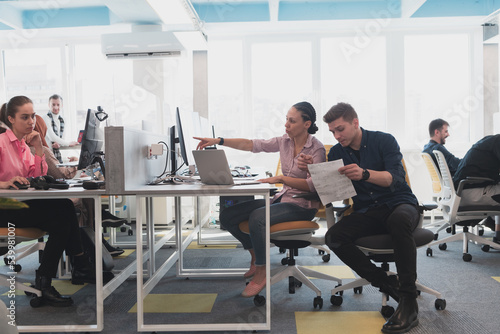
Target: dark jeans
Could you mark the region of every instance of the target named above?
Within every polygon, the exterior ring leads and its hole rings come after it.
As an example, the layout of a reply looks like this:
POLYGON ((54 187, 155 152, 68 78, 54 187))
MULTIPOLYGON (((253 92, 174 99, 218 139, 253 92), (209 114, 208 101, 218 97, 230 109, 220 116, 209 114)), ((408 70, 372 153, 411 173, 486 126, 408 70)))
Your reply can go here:
POLYGON ((416 205, 402 204, 390 209, 386 206, 372 208, 364 213, 353 213, 345 217, 329 229, 326 235, 326 243, 339 258, 359 275, 377 286, 386 279, 386 273, 369 260, 367 256, 355 245, 354 241, 362 237, 380 234, 391 234, 394 246, 394 256, 400 284, 400 295, 416 296, 416 248, 412 233, 419 223, 420 215, 416 205))
MULTIPOLYGON (((266 265, 265 248, 266 242, 270 242, 265 239, 265 205, 266 203, 264 199, 255 200, 239 203, 224 210, 220 215, 220 223, 226 229, 237 239, 242 243, 244 249, 254 249, 256 260, 255 265, 266 265), (239 228, 239 223, 249 220, 249 234, 242 232, 239 228)), ((270 225, 295 220, 308 220, 313 219, 317 210, 315 209, 307 209, 291 203, 275 203, 270 205, 270 225)))
POLYGON ((58 263, 65 249, 69 255, 75 255, 83 252, 77 219, 73 203, 68 199, 39 199, 24 201, 29 205, 29 209, 13 210, 0 210, 0 227, 7 227, 9 222, 17 228, 30 227, 35 227, 41 229, 49 234, 38 271, 41 276, 50 277, 55 277, 57 272, 58 263))

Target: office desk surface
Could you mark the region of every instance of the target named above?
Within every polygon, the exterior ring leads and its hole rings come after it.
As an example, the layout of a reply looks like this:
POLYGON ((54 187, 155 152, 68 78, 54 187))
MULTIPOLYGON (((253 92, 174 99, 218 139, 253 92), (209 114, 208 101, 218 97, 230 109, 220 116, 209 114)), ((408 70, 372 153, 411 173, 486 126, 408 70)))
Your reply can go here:
POLYGON ((274 186, 266 183, 246 185, 227 185, 222 186, 218 185, 206 185, 199 183, 185 183, 181 184, 170 184, 148 185, 132 188, 134 189, 126 189, 126 194, 132 195, 149 196, 217 196, 225 194, 230 194, 235 196, 248 194, 250 192, 257 195, 263 195, 269 192, 274 186))

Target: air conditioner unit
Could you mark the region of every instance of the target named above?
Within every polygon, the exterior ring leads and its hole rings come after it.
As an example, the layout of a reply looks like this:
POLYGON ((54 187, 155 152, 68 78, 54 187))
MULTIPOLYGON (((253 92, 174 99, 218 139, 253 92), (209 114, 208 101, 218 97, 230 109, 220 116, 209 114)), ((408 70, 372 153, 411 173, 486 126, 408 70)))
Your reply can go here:
POLYGON ((172 32, 164 31, 148 31, 144 32, 133 32, 127 33, 105 34, 101 35, 101 44, 102 52, 109 58, 136 58, 163 57, 180 56, 184 48, 172 32))

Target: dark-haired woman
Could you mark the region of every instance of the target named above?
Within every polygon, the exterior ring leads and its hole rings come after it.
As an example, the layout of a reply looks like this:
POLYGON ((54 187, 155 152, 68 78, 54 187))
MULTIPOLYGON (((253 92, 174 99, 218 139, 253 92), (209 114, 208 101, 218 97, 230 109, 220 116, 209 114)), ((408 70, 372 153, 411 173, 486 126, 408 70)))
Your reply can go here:
MULTIPOLYGON (((260 182, 273 184, 278 183, 283 184, 283 189, 273 197, 270 208, 270 225, 293 220, 309 220, 313 218, 319 207, 319 202, 296 198, 292 198, 295 194, 312 191, 312 182, 309 174, 299 169, 296 161, 301 153, 313 156, 314 163, 324 162, 326 158, 326 152, 323 144, 312 135, 318 130, 316 123, 316 113, 312 105, 307 102, 301 102, 292 106, 286 116, 285 129, 286 135, 266 140, 255 139, 251 140, 238 138, 231 139, 223 138, 194 138, 200 140, 197 149, 202 149, 209 146, 222 145, 236 149, 254 152, 279 152, 281 165, 282 175, 259 180, 260 182)), ((267 240, 265 238, 265 199, 258 199, 237 204, 226 209, 220 214, 220 224, 242 243, 243 247, 250 252, 251 260, 250 269, 243 275, 247 278, 254 276, 241 295, 247 297, 255 296, 265 287, 266 279, 265 265, 266 261, 265 252, 267 240), (239 223, 249 220, 249 234, 243 233, 239 228, 239 223)))
MULTIPOLYGON (((83 252, 75 210, 72 202, 68 199, 40 199, 25 201, 29 209, 11 210, 0 210, 0 227, 15 226, 16 228, 33 227, 41 229, 49 234, 40 265, 36 273, 35 287, 42 291, 42 303, 59 307, 71 306, 73 302, 70 297, 61 296, 51 284, 52 278, 56 276, 59 259, 65 250, 73 261, 72 280, 73 284, 95 283, 95 271, 90 265, 88 258, 83 252)), ((35 114, 32 101, 24 96, 15 96, 7 104, 3 104, 0 110, 0 119, 8 128, 2 128, 0 136, 0 189, 18 188, 14 183, 29 184, 27 177, 35 177, 47 174, 47 164, 44 158, 41 138, 38 132, 33 131, 35 120, 35 114), (31 153, 27 143, 35 147, 35 156, 31 153)))

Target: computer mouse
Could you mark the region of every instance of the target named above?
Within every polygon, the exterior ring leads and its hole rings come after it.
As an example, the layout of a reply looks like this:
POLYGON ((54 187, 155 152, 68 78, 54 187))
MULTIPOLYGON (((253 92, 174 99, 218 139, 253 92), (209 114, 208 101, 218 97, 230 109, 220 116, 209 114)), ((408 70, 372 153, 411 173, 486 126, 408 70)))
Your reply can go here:
MULTIPOLYGON (((28 184, 23 184, 17 181, 14 181, 14 185, 20 190, 24 190, 29 188, 31 186, 28 184)), ((13 187, 11 185, 9 189, 16 189, 13 187)))

